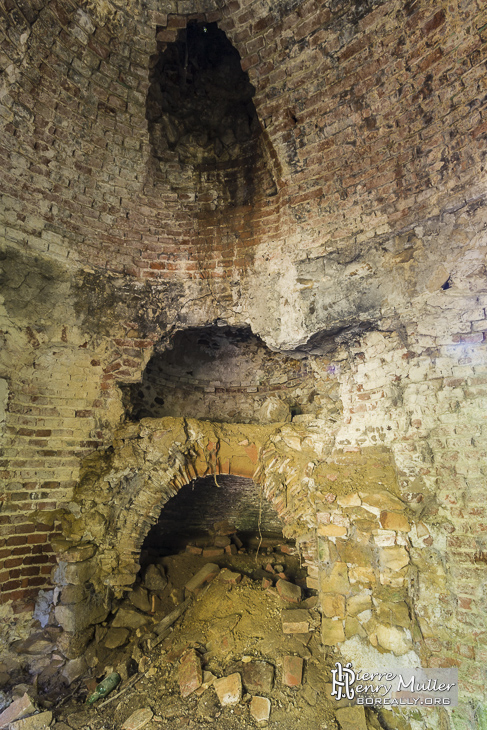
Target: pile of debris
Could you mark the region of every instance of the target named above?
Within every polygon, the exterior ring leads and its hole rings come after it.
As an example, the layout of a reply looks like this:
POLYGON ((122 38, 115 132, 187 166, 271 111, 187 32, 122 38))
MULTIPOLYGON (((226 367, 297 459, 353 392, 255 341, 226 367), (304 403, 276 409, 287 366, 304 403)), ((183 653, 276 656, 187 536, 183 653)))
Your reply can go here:
MULTIPOLYGON (((314 590, 306 589, 306 574, 292 545, 258 545, 259 552, 241 544, 232 524, 216 523, 211 545, 190 544, 179 554, 162 557, 144 566, 137 582, 109 618, 95 627, 94 638, 82 656, 70 659, 61 653, 62 635, 53 625, 15 647, 20 658, 29 650, 31 659, 37 651, 39 672, 29 686, 21 684, 9 692, 10 703, 0 715, 0 727, 15 730, 115 730, 212 728, 216 730, 242 730, 264 726, 272 730, 303 730, 333 730, 352 727, 336 721, 337 704, 330 696, 330 669, 335 657, 326 655, 320 637, 321 619, 314 590), (104 678, 114 679, 111 693, 90 705, 85 704, 104 678), (210 555, 205 550, 222 551, 210 555)), ((364 708, 343 708, 351 712, 354 730, 367 730, 364 708)))

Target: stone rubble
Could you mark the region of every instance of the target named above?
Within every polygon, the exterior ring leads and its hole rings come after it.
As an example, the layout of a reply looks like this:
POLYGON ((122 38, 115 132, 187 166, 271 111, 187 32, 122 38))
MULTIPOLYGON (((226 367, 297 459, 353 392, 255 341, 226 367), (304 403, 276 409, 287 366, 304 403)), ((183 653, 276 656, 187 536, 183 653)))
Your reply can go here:
MULTIPOLYGON (((317 546, 318 559, 306 553, 305 567, 299 575, 290 570, 283 558, 295 551, 291 545, 265 548, 259 565, 251 571, 252 577, 278 605, 281 634, 296 641, 291 653, 273 661, 244 656, 234 672, 209 671, 202 662, 206 652, 224 652, 229 655, 235 643, 235 630, 239 617, 226 624, 215 622, 211 641, 182 652, 175 659, 179 665, 179 691, 182 699, 202 698, 206 704, 210 687, 214 687, 222 707, 244 707, 244 693, 265 698, 255 716, 248 710, 259 725, 271 707, 269 700, 274 691, 275 668, 282 660, 282 676, 275 681, 295 692, 302 687, 303 697, 312 706, 316 701, 316 692, 306 680, 308 669, 306 647, 317 632, 325 646, 334 646, 357 636, 398 656, 412 650, 414 624, 402 583, 394 588, 394 594, 378 594, 376 587, 388 573, 397 576, 409 563, 409 555, 404 545, 396 544, 370 548, 372 539, 385 533, 400 534, 403 523, 398 519, 394 524, 396 530, 385 529, 386 521, 402 513, 381 511, 376 518, 364 518, 360 510, 361 498, 327 501, 332 520, 354 521, 354 511, 358 510, 356 544, 334 542, 322 536, 317 546), (374 548, 379 559, 379 571, 371 569, 369 553, 374 548), (304 576, 311 582, 312 588, 303 588, 304 576), (316 607, 322 614, 317 621, 316 607), (334 554, 334 563, 328 560, 334 554)), ((141 672, 149 666, 143 652, 132 648, 138 636, 147 652, 164 640, 172 626, 159 612, 169 599, 176 608, 173 612, 176 621, 182 616, 185 607, 195 601, 204 601, 211 584, 222 584, 229 592, 249 583, 249 577, 228 564, 206 563, 203 551, 198 553, 196 545, 187 545, 183 554, 192 560, 201 560, 200 566, 183 584, 184 590, 172 584, 162 563, 148 566, 120 604, 114 607, 110 620, 96 626, 96 645, 110 652, 133 652, 113 666, 129 682, 131 663, 135 661, 141 672)), ((84 657, 71 659, 61 666, 61 674, 69 686, 94 668, 103 654, 93 650, 84 657)), ((42 632, 25 643, 16 645, 20 653, 37 652, 36 656, 51 656, 54 646, 49 633, 42 632)), ((237 554, 221 552, 219 559, 232 561, 251 556, 243 545, 237 549, 235 528, 229 525, 224 528, 230 535, 214 534, 231 539, 237 554)), ((66 596, 71 599, 72 588, 82 587, 68 584, 66 596)), ((367 498, 373 503, 373 492, 367 492, 367 498)), ((207 703, 205 712, 211 712, 207 703)))
POLYGON ((354 706, 356 707, 346 707, 336 710, 336 716, 341 730, 368 730, 365 715, 364 707, 354 706))
POLYGON ((51 725, 53 717, 53 713, 49 711, 45 712, 42 712, 10 723, 9 730, 47 730, 51 725))
MULTIPOLYGON (((131 592, 144 602, 149 623, 134 629, 113 627, 122 608, 113 611, 112 620, 96 627, 97 639, 83 657, 69 661, 62 669, 65 675, 69 666, 81 663, 87 676, 93 671, 109 673, 114 669, 122 675, 122 690, 137 670, 156 680, 160 671, 152 664, 163 646, 168 668, 176 675, 179 696, 182 703, 199 702, 198 717, 215 720, 221 710, 242 713, 260 726, 279 714, 285 691, 294 695, 310 709, 330 695, 330 687, 322 676, 317 681, 318 657, 322 649, 320 639, 335 631, 334 639, 343 640, 344 626, 347 637, 359 635, 370 638, 385 648, 391 645, 396 652, 410 646, 407 642, 411 620, 408 606, 404 601, 392 600, 373 603, 370 589, 345 598, 342 594, 322 594, 322 605, 319 610, 318 596, 294 584, 305 573, 316 574, 313 566, 297 571, 297 558, 286 556, 287 552, 275 547, 259 564, 252 553, 230 556, 226 565, 206 564, 203 556, 186 552, 164 559, 164 569, 167 579, 165 590, 157 592, 162 605, 179 592, 179 585, 172 582, 177 575, 180 585, 206 586, 205 590, 194 593, 161 619, 161 612, 151 616, 151 592, 145 586, 146 568, 131 592), (275 635, 268 644, 259 642, 263 650, 254 655, 235 652, 241 633, 242 616, 238 612, 219 618, 210 613, 206 623, 199 621, 195 626, 206 626, 205 636, 194 629, 187 634, 189 642, 180 641, 174 647, 174 626, 199 606, 200 612, 210 599, 211 590, 216 591, 222 606, 222 596, 249 589, 269 598, 273 607, 267 614, 275 616, 275 635), (270 576, 271 581, 300 589, 301 602, 291 605, 276 592, 271 595, 261 587, 261 571, 270 576), (338 616, 329 618, 322 612, 328 599, 333 599, 330 605, 341 607, 338 616), (192 574, 190 578, 177 566, 191 560, 192 574), (288 641, 288 653, 281 654, 279 642, 288 641), (216 657, 226 657, 226 664, 214 663, 216 657), (277 569, 287 575, 286 581, 278 577, 277 569), (238 569, 232 562, 245 560, 238 569)), ((160 722, 155 708, 142 707, 120 717, 120 728, 135 730, 160 722)), ((68 723, 58 722, 51 726, 56 730, 79 730, 79 725, 67 715, 68 723)), ((39 730, 34 723, 49 718, 43 713, 26 718, 25 730, 39 730)), ((351 721, 362 727, 362 719, 336 715, 341 728, 351 721)), ((93 691, 97 681, 86 676, 82 684, 88 694, 93 691)), ((42 634, 36 638, 38 651, 45 651, 47 638, 42 634)), ((339 572, 333 577, 343 589, 343 575, 339 572)), ((331 702, 334 713, 344 705, 331 702)), ((73 678, 71 685, 80 687, 73 678)))
POLYGON ((238 672, 233 674, 214 680, 213 684, 219 700, 222 706, 231 705, 240 702, 242 695, 242 683, 241 676, 238 672))
POLYGON ((250 707, 250 711, 252 718, 258 723, 268 722, 271 712, 271 703, 269 699, 265 697, 253 696, 251 702, 250 707))
POLYGON ((0 728, 4 728, 15 721, 21 719, 27 715, 31 714, 36 711, 36 708, 30 697, 26 692, 23 696, 16 699, 0 714, 0 728))
POLYGON ((152 718, 154 713, 148 708, 143 708, 132 713, 125 721, 122 726, 122 730, 141 730, 149 723, 152 718))
POLYGON ((186 653, 182 658, 180 662, 179 675, 179 683, 181 695, 182 697, 186 697, 199 688, 203 681, 203 677, 200 657, 194 649, 186 653))

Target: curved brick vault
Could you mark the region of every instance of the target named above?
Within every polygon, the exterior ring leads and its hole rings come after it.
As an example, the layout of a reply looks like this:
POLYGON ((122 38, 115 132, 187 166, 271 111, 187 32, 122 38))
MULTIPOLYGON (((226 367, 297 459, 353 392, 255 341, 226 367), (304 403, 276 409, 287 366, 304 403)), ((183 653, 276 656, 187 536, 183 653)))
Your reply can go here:
POLYGON ((306 532, 306 515, 311 505, 295 503, 295 498, 288 499, 283 478, 276 477, 276 463, 272 463, 269 472, 269 454, 273 452, 272 437, 279 439, 280 425, 265 426, 236 424, 218 424, 194 419, 164 418, 160 419, 143 419, 140 423, 122 427, 113 445, 114 453, 104 464, 105 457, 88 458, 74 498, 81 511, 78 520, 68 520, 64 525, 65 537, 92 542, 101 554, 101 572, 95 576, 97 588, 108 585, 117 596, 132 583, 139 568, 137 557, 150 525, 155 523, 162 507, 181 487, 196 478, 209 475, 229 474, 250 478, 263 485, 264 493, 288 528, 289 536, 306 532), (104 495, 101 500, 93 499, 101 487, 104 495), (264 447, 269 441, 268 454, 264 447))
POLYGON ((414 529, 405 513, 406 506, 398 497, 393 464, 387 451, 372 451, 366 454, 332 452, 332 439, 327 450, 314 442, 316 431, 288 423, 265 426, 242 424, 219 424, 191 419, 143 419, 140 424, 122 427, 113 444, 112 453, 88 458, 70 512, 62 517, 64 537, 56 541, 59 564, 54 576, 58 587, 56 618, 75 642, 80 650, 79 632, 83 632, 106 618, 110 610, 132 585, 139 568, 138 556, 144 539, 165 504, 183 486, 200 476, 230 474, 254 479, 277 512, 283 524, 283 535, 295 539, 308 572, 307 587, 318 590, 323 611, 322 636, 325 645, 338 645, 355 637, 400 656, 414 650, 425 653, 410 590, 412 571, 407 533, 414 529), (91 598, 76 602, 68 587, 83 584, 91 598))
POLYGON ((160 9, 156 2, 108 14, 94 1, 87 10, 72 4, 36 4, 30 13, 14 7, 7 19, 9 34, 3 41, 5 73, 2 122, 9 143, 1 150, 7 172, 2 179, 6 239, 74 267, 95 267, 159 286, 183 281, 189 293, 217 300, 220 309, 241 311, 242 299, 257 331, 276 346, 300 343, 316 331, 376 320, 380 313, 406 307, 411 297, 440 288, 451 275, 461 242, 457 236, 444 239, 441 264, 417 224, 434 216, 449 215, 466 201, 482 198, 486 131, 483 116, 486 9, 475 3, 442 3, 433 9, 430 2, 320 3, 309 0, 297 5, 235 2, 199 4, 185 14, 160 9), (189 23, 217 23, 241 57, 241 64, 255 89, 254 101, 262 131, 253 177, 252 200, 222 211, 212 205, 215 193, 205 174, 180 161, 176 151, 167 150, 161 165, 154 161, 146 117, 150 70, 164 50, 189 23), (261 298, 282 316, 272 323, 262 312, 261 298), (283 268, 295 272, 293 287, 280 275, 283 268), (184 193, 170 184, 175 174, 186 187, 184 193), (269 198, 266 176, 272 178, 273 193, 269 198))

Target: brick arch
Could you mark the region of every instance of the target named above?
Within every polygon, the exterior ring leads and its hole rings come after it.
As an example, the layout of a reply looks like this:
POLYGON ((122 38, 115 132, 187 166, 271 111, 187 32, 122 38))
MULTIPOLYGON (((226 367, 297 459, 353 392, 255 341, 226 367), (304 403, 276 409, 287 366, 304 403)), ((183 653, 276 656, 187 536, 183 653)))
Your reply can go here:
POLYGON ((64 536, 59 545, 59 565, 55 580, 59 586, 71 583, 91 583, 97 596, 82 604, 56 606, 56 616, 65 630, 76 633, 103 620, 134 582, 138 570, 141 546, 151 526, 156 523, 162 508, 182 487, 199 477, 229 475, 251 478, 258 484, 283 523, 283 536, 296 539, 303 564, 308 570, 307 587, 317 590, 322 611, 322 643, 338 647, 351 637, 400 656, 415 650, 419 636, 409 583, 414 572, 409 553, 411 526, 405 505, 394 491, 395 469, 390 453, 346 453, 333 451, 333 437, 329 437, 329 450, 314 445, 313 432, 293 423, 264 425, 220 423, 169 417, 161 419, 144 419, 139 423, 121 427, 108 454, 96 454, 88 461, 74 497, 76 518, 64 518, 64 536), (355 484, 350 492, 351 473, 355 484))
POLYGON ((231 475, 250 478, 262 486, 264 494, 279 516, 289 537, 304 534, 308 527, 299 514, 289 507, 286 495, 286 481, 300 470, 288 457, 283 463, 280 479, 274 477, 275 459, 266 459, 270 452, 265 447, 283 424, 261 426, 241 424, 219 424, 197 420, 167 417, 163 419, 145 419, 139 424, 124 427, 117 435, 109 462, 98 454, 87 460, 84 472, 74 496, 79 512, 78 520, 64 520, 64 536, 60 543, 60 562, 79 561, 80 570, 84 570, 82 557, 91 560, 90 580, 97 589, 119 598, 133 582, 139 569, 138 558, 141 546, 149 529, 156 521, 164 504, 184 486, 196 478, 211 475, 231 475), (100 501, 93 496, 99 493, 105 494, 100 501))
MULTIPOLYGON (((144 475, 144 488, 137 494, 127 518, 126 528, 130 531, 132 538, 125 552, 127 559, 140 549, 150 526, 156 523, 161 510, 167 502, 178 493, 180 489, 195 479, 209 476, 230 475, 252 479, 258 484, 262 484, 262 476, 255 476, 259 465, 259 455, 268 434, 268 429, 251 428, 252 433, 246 438, 244 428, 233 429, 203 422, 204 426, 199 432, 190 428, 187 440, 179 445, 177 450, 165 450, 158 461, 150 465, 144 475)), ((276 495, 270 502, 279 514, 280 502, 276 495)), ((182 419, 166 419, 177 421, 182 419)))

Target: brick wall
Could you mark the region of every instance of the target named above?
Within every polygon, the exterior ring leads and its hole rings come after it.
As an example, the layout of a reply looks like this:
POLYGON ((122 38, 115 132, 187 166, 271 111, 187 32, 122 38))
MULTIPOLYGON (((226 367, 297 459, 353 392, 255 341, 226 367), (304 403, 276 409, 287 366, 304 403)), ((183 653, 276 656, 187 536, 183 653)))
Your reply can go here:
MULTIPOLYGON (((380 3, 358 17, 357 4, 303 2, 290 10, 285 3, 231 1, 220 8, 170 3, 110 18, 67 2, 24 4, 3 15, 8 32, 0 41, 0 62, 4 70, 0 106, 0 237, 7 245, 1 264, 23 256, 9 271, 1 327, 0 375, 9 394, 2 425, 3 510, 0 516, 3 600, 32 599, 39 587, 49 587, 53 553, 48 539, 60 526, 30 519, 34 509, 69 505, 82 458, 98 446, 108 444, 123 412, 117 382, 138 382, 156 341, 175 329, 206 325, 220 317, 232 324, 248 323, 272 348, 295 349, 320 333, 341 384, 344 411, 336 444, 350 449, 384 442, 393 451, 403 494, 424 518, 428 532, 411 537, 417 562, 430 566, 437 592, 417 598, 425 621, 435 626, 430 649, 437 664, 461 661, 464 694, 478 697, 485 682, 480 665, 486 654, 480 628, 485 607, 480 574, 484 575, 485 381, 485 104, 486 8, 482 2, 380 3), (168 158, 165 169, 184 178, 185 192, 175 191, 153 159, 145 114, 151 59, 189 17, 218 22, 238 50, 256 92, 254 100, 262 128, 251 204, 212 210, 212 178, 196 184, 193 171, 168 158)), ((320 369, 326 348, 311 350, 320 369)))
MULTIPOLYGON (((260 2, 243 4, 231 2, 219 12, 181 16, 147 10, 121 24, 106 22, 68 3, 37 9, 24 25, 30 41, 24 54, 21 38, 13 33, 4 43, 6 57, 22 56, 22 61, 11 62, 2 104, 2 152, 3 235, 9 240, 56 257, 149 278, 231 277, 248 269, 256 245, 268 241, 286 247, 298 231, 300 248, 317 253, 325 240, 334 247, 345 246, 353 235, 359 247, 373 236, 413 223, 462 199, 464 190, 480 190, 477 173, 483 162, 486 130, 482 115, 485 52, 485 9, 476 3, 413 4, 383 3, 359 18, 352 4, 333 11, 331 4, 303 3, 293 10, 260 2), (255 102, 263 130, 253 206, 212 215, 206 210, 205 189, 195 185, 189 195, 174 193, 154 167, 144 114, 150 61, 160 45, 174 38, 183 21, 192 18, 218 20, 242 56, 242 64, 256 88, 255 102), (266 168, 277 185, 278 195, 266 199, 262 176, 266 168)), ((192 173, 168 158, 167 166, 179 166, 181 177, 192 173)), ((207 200, 213 195, 211 180, 206 189, 207 200)))

